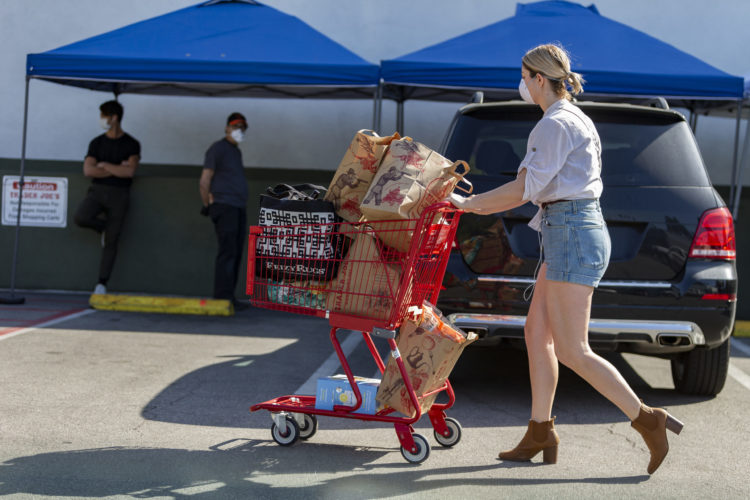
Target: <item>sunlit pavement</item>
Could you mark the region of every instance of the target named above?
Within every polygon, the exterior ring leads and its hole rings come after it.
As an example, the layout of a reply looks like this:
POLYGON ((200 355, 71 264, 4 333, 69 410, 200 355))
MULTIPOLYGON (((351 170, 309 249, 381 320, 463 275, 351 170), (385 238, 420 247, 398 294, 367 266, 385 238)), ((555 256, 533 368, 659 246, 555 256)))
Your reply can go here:
MULTIPOLYGON (((736 338, 729 378, 724 391, 716 398, 689 397, 673 392, 668 361, 631 355, 607 355, 649 405, 664 406, 687 424, 680 437, 670 436, 671 452, 653 478, 646 474, 648 451, 622 414, 570 371, 563 368, 554 411, 561 441, 558 465, 541 465, 541 455, 528 465, 497 461, 498 450, 514 446, 524 433, 529 411, 528 369, 523 351, 469 348, 452 376, 458 402, 448 413, 463 423, 463 439, 453 448, 443 448, 435 441, 427 417, 414 426, 433 445, 430 457, 420 466, 404 461, 392 425, 320 417, 318 434, 287 449, 272 442, 268 412, 248 413, 249 405, 297 390, 330 361, 331 352, 326 321, 251 308, 228 318, 107 312, 86 309, 87 297, 74 295, 29 295, 25 306, 0 306, 0 495, 4 498, 85 497, 132 498, 547 498, 655 497, 662 498, 746 498, 750 483, 747 478, 750 449, 741 442, 747 431, 744 417, 750 408, 750 341, 736 338)), ((350 360, 356 373, 369 378, 377 370, 363 342, 353 343, 350 360)))

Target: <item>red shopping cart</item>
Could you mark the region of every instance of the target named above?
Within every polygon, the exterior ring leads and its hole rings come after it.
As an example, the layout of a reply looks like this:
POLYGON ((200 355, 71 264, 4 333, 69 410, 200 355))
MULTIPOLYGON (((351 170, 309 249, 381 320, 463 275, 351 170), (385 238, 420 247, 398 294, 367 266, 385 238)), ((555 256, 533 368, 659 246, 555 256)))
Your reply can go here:
POLYGON ((269 410, 272 417, 271 435, 279 445, 286 446, 311 438, 318 428, 316 415, 393 423, 399 440, 403 457, 409 462, 420 463, 429 456, 430 446, 425 437, 414 432, 412 425, 422 417, 421 399, 444 391, 449 399, 446 403, 435 403, 427 411, 438 443, 449 448, 461 439, 461 427, 458 421, 445 415, 445 411, 456 401, 450 382, 418 396, 410 381, 395 340, 397 329, 410 314, 416 313, 425 300, 436 303, 461 212, 445 201, 428 207, 419 219, 365 222, 360 224, 342 222, 322 224, 304 223, 279 226, 251 226, 249 238, 247 292, 253 306, 327 318, 331 326, 330 340, 339 359, 354 398, 354 405, 333 405, 331 409, 316 408, 316 397, 309 395, 286 395, 251 406, 250 411, 269 410), (394 415, 394 410, 385 408, 370 414, 358 412, 363 403, 363 397, 338 339, 338 333, 343 329, 361 332, 381 374, 386 368, 371 337, 385 338, 397 364, 415 414, 410 417, 394 415), (403 253, 394 248, 409 249, 403 253))

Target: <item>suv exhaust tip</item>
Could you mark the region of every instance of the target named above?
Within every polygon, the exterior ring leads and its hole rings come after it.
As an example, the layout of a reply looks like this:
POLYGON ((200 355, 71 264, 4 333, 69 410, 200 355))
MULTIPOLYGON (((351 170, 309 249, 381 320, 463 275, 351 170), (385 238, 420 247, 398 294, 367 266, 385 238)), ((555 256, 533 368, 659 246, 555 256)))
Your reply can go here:
POLYGON ((686 346, 691 345, 691 340, 689 336, 685 335, 664 334, 662 335, 658 335, 657 342, 661 345, 673 347, 682 346, 686 346))
POLYGON ((483 327, 476 327, 472 326, 464 327, 462 325, 461 329, 468 334, 472 333, 476 334, 478 339, 480 339, 486 337, 488 333, 488 329, 483 327))

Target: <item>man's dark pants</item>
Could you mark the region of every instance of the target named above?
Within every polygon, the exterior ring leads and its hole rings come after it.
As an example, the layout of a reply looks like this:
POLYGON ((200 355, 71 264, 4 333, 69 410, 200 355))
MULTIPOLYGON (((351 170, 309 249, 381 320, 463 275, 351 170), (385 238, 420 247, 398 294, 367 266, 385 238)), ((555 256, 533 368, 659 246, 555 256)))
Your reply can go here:
POLYGON ((218 242, 218 252, 215 262, 214 287, 214 297, 233 301, 235 289, 238 281, 238 274, 247 232, 247 218, 245 208, 240 208, 220 203, 213 203, 209 208, 209 214, 214 224, 218 242))
POLYGON ((79 206, 73 219, 77 225, 86 228, 90 228, 100 233, 105 231, 104 246, 100 263, 99 282, 106 284, 111 275, 117 253, 119 237, 123 227, 129 204, 129 187, 114 186, 101 184, 91 184, 86 196, 79 206), (100 217, 103 213, 104 217, 100 217))

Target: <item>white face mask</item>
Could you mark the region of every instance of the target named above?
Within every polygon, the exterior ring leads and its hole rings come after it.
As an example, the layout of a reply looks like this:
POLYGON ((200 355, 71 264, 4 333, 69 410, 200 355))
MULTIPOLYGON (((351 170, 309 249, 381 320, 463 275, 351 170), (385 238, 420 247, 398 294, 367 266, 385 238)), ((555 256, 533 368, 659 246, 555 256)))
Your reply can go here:
POLYGON ((235 142, 240 143, 244 140, 244 132, 240 129, 233 129, 230 135, 235 142))
POLYGON ((535 104, 533 99, 523 78, 522 78, 519 84, 519 90, 522 100, 530 104, 535 104))
POLYGON ((100 124, 103 130, 108 130, 110 129, 109 118, 105 117, 101 117, 100 120, 100 124))

